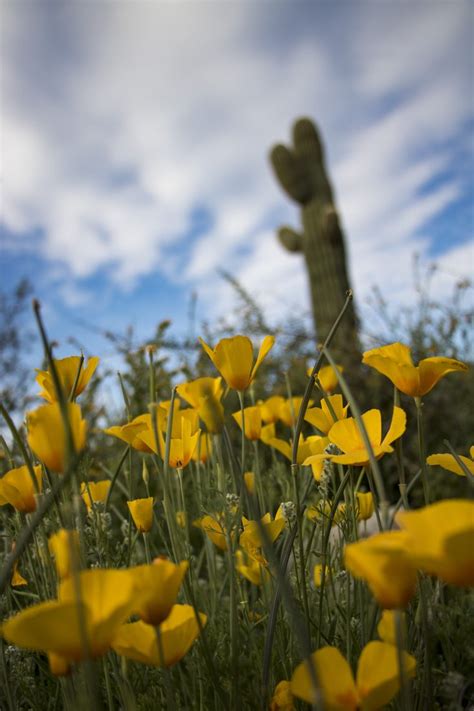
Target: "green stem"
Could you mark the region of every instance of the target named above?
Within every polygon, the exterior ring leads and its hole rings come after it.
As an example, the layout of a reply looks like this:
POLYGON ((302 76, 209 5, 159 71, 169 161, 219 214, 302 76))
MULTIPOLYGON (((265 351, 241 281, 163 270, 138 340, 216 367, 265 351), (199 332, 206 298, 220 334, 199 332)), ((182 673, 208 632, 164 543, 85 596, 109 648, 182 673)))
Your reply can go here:
POLYGON ((431 502, 431 492, 427 474, 426 459, 422 410, 423 404, 420 397, 415 397, 415 402, 417 414, 417 424, 418 444, 421 474, 423 489, 425 505, 429 505, 431 502))

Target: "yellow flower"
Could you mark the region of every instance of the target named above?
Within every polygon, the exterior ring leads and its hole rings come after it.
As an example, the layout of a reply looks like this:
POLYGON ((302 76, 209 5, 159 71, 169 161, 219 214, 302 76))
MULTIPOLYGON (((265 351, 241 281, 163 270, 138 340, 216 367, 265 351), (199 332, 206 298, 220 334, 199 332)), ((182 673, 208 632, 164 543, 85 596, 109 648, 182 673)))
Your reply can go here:
POLYGON ((270 703, 270 707, 269 711, 295 711, 295 707, 293 701, 293 696, 291 692, 291 686, 289 681, 283 680, 279 682, 275 688, 273 696, 270 703))
MULTIPOLYGON (((79 371, 79 367, 81 359, 78 355, 54 360, 55 365, 59 378, 65 399, 69 399, 79 371)), ((58 401, 58 399, 52 376, 49 370, 43 371, 37 369, 36 381, 42 389, 38 395, 51 404, 58 401)), ((81 367, 81 369, 75 390, 75 397, 79 396, 84 390, 89 382, 97 367, 100 359, 94 356, 89 359, 86 366, 81 367)))
POLYGON ((10 583, 12 587, 18 587, 28 585, 28 581, 22 576, 18 569, 18 561, 16 561, 14 565, 11 579, 10 583))
POLYGON ((247 489, 249 493, 254 494, 256 489, 255 484, 255 476, 254 472, 249 471, 244 473, 244 481, 246 488, 247 489))
MULTIPOLYGON (((315 587, 321 587, 322 582, 323 566, 322 564, 315 564, 313 572, 313 580, 315 587)), ((330 567, 326 565, 325 568, 325 579, 327 580, 331 575, 331 571, 330 567)))
MULTIPOLYGON (((447 454, 435 454, 428 457, 426 462, 431 466, 437 465, 447 470, 461 476, 466 476, 465 472, 452 454, 445 453, 447 454)), ((474 446, 470 446, 470 456, 468 457, 458 455, 460 459, 474 477, 474 446)))
POLYGON ((261 344, 255 365, 253 361, 253 347, 249 337, 238 335, 231 338, 222 338, 214 349, 210 347, 200 338, 201 345, 230 388, 243 392, 252 382, 261 363, 274 345, 274 336, 266 336, 261 344))
MULTIPOLYGON (((308 506, 305 512, 306 517, 310 520, 316 523, 321 521, 328 523, 332 506, 330 502, 321 500, 315 505, 308 506)), ((331 525, 333 526, 338 524, 342 519, 342 512, 341 505, 338 505, 331 525)))
POLYGON ((54 557, 57 572, 60 579, 64 579, 70 576, 74 569, 78 570, 80 561, 80 544, 78 531, 72 530, 61 529, 50 536, 48 540, 48 546, 51 553, 54 557))
POLYGON ((342 395, 334 395, 327 398, 334 412, 335 420, 332 414, 325 399, 322 399, 320 407, 309 408, 306 412, 304 419, 320 431, 321 434, 327 435, 334 424, 338 421, 347 417, 348 404, 344 408, 342 395))
POLYGON ((212 451, 212 443, 210 437, 210 435, 205 432, 201 432, 196 446, 192 455, 191 459, 196 462, 206 463, 212 451))
MULTIPOLYGON (((337 463, 365 466, 369 464, 369 453, 366 448, 355 418, 348 418, 336 422, 330 430, 328 436, 330 441, 342 450, 343 454, 332 455, 325 453, 311 456, 303 463, 309 465, 325 459, 329 459, 337 463)), ((390 444, 404 433, 406 426, 406 413, 400 408, 394 406, 391 424, 387 433, 382 440, 381 415, 379 410, 373 409, 363 414, 362 418, 375 458, 379 459, 385 454, 394 451, 390 444)))
POLYGON ((282 396, 273 396, 264 401, 259 400, 257 404, 261 411, 262 420, 267 423, 276 423, 279 418, 279 412, 282 405, 284 404, 285 400, 282 396))
POLYGON ((181 510, 180 511, 176 511, 175 517, 177 525, 181 528, 184 529, 186 528, 187 519, 186 512, 181 510))
POLYGON ((135 611, 145 623, 155 626, 162 623, 168 616, 175 602, 185 574, 188 568, 188 561, 181 561, 178 565, 165 558, 156 558, 152 564, 135 566, 129 569, 129 573, 136 582, 138 591, 136 597, 135 611))
MULTIPOLYGON (((260 439, 262 427, 262 420, 261 411, 258 406, 252 406, 244 408, 244 419, 245 437, 252 441, 256 441, 260 439)), ((233 417, 242 430, 242 413, 240 410, 232 414, 233 417)))
POLYGON ((149 422, 151 427, 151 416, 148 414, 144 414, 135 418, 130 422, 120 426, 113 426, 104 430, 106 434, 113 436, 125 442, 137 450, 149 453, 152 451, 143 441, 139 439, 137 435, 148 428, 148 424, 149 422))
MULTIPOLYGON (((287 399, 282 402, 279 409, 278 414, 279 419, 286 425, 291 428, 295 426, 303 399, 303 397, 292 397, 291 399, 287 399)), ((308 406, 312 405, 313 401, 310 399, 308 406)))
MULTIPOLYGON (((329 394, 333 392, 337 388, 338 384, 338 380, 335 371, 331 365, 321 367, 316 376, 318 379, 320 384, 325 392, 329 394)), ((342 373, 345 369, 341 366, 336 364, 336 368, 339 373, 342 373)), ((310 377, 312 373, 312 368, 307 369, 307 375, 310 377)))
MULTIPOLYGON (((194 610, 191 605, 174 605, 169 616, 160 626, 160 633, 163 655, 162 659, 158 644, 156 631, 154 627, 141 621, 122 625, 113 643, 112 647, 117 654, 141 663, 159 667, 170 667, 182 659, 189 650, 199 634, 200 630, 194 610)), ((203 613, 199 613, 201 624, 203 628, 207 621, 207 616, 203 613)))
MULTIPOLYGON (((395 615, 398 614, 391 610, 383 610, 380 620, 377 626, 377 632, 381 640, 389 644, 395 645, 397 644, 396 625, 395 615)), ((400 612, 397 613, 404 616, 404 613, 400 612)))
POLYGON ((383 347, 373 349, 364 353, 362 362, 372 367, 390 379, 399 390, 409 396, 420 398, 429 392, 439 380, 449 373, 457 371, 465 372, 469 369, 465 364, 452 358, 436 357, 427 358, 420 361, 418 367, 414 365, 411 356, 410 347, 400 343, 394 343, 383 347))
MULTIPOLYGON (((216 514, 215 518, 214 516, 206 515, 195 521, 194 521, 193 525, 202 530, 217 547, 224 551, 228 550, 226 533, 223 524, 223 517, 216 514)), ((233 539, 233 534, 230 535, 233 539)))
POLYGON ((236 568, 239 573, 253 584, 256 585, 262 585, 270 576, 264 565, 249 555, 244 553, 241 549, 236 552, 236 568))
MULTIPOLYGON (((297 456, 297 464, 305 464, 307 459, 313 454, 323 452, 329 442, 327 438, 316 436, 312 436, 305 438, 300 434, 297 456)), ((265 437, 264 443, 272 447, 281 453, 291 462, 292 460, 292 450, 293 446, 291 440, 287 441, 274 437, 265 437)), ((312 471, 315 478, 319 477, 323 467, 324 461, 323 457, 316 468, 318 472, 312 471)))
POLYGON ((386 609, 393 609, 406 607, 415 592, 417 576, 416 569, 411 560, 412 537, 407 533, 402 531, 392 531, 381 533, 360 541, 346 545, 344 552, 345 567, 354 576, 365 580, 380 606, 386 609))
MULTIPOLYGON (((200 434, 201 430, 197 429, 198 423, 198 416, 195 410, 188 409, 180 412, 173 420, 169 456, 169 465, 173 468, 183 468, 187 466, 195 450, 200 434)), ((144 430, 138 433, 137 437, 143 441, 152 451, 159 455, 164 459, 166 451, 165 441, 162 435, 162 427, 158 426, 158 448, 156 443, 155 434, 150 419, 149 426, 144 430)), ((159 425, 162 425, 161 418, 161 414, 158 413, 159 425)))
MULTIPOLYGON (((8 504, 12 505, 16 510, 25 513, 30 513, 36 510, 36 505, 35 490, 31 475, 26 465, 8 471, 0 480, 0 506, 8 504)), ((42 491, 42 467, 39 465, 34 467, 34 473, 38 486, 38 491, 42 491)))
POLYGON ((219 433, 222 429, 224 422, 224 410, 221 400, 223 393, 222 378, 203 377, 177 386, 177 391, 178 395, 191 405, 197 411, 200 418, 204 423, 208 431, 212 433, 219 433))
MULTIPOLYGON (((66 462, 66 433, 59 404, 54 402, 53 404, 44 405, 28 413, 26 418, 28 443, 31 449, 42 463, 52 470, 61 473, 65 470, 66 462)), ((80 406, 74 403, 67 403, 67 410, 75 451, 78 452, 85 447, 87 424, 82 418, 80 406)))
POLYGON ((152 496, 145 498, 141 498, 130 501, 127 501, 127 503, 131 516, 138 531, 142 533, 150 531, 153 521, 153 505, 154 501, 152 496))
MULTIPOLYGON (((376 711, 385 707, 396 695, 400 686, 400 677, 397 648, 392 645, 377 641, 371 641, 364 647, 359 658, 356 679, 354 679, 350 665, 337 648, 328 646, 320 649, 311 655, 311 661, 314 666, 324 703, 324 708, 330 711, 376 711)), ((309 703, 316 701, 310 674, 305 661, 295 669, 291 681, 291 690, 293 694, 309 703)), ((416 662, 414 657, 402 651, 404 671, 409 678, 415 676, 416 662)))
POLYGON ((373 496, 371 492, 365 493, 357 492, 356 496, 357 518, 360 521, 365 521, 371 518, 374 512, 374 501, 373 496))
POLYGON ((77 599, 76 581, 71 578, 61 581, 59 588, 59 598, 31 606, 10 618, 2 626, 2 636, 10 643, 28 649, 56 654, 67 662, 79 662, 87 657, 96 658, 108 651, 122 623, 132 614, 135 604, 135 584, 127 570, 93 569, 79 573, 80 599, 77 599), (83 644, 84 636, 81 627, 82 619, 85 624, 86 651, 83 644))
POLYGON ((397 513, 396 522, 410 535, 409 556, 412 563, 429 574, 435 575, 448 583, 459 586, 474 586, 474 501, 452 499, 438 502, 415 511, 405 511, 397 513))
POLYGON ((244 517, 242 518, 243 530, 240 536, 239 542, 241 547, 245 550, 247 554, 262 564, 266 564, 266 561, 261 552, 261 549, 264 545, 266 539, 273 543, 284 529, 286 522, 280 506, 274 520, 269 512, 261 518, 260 523, 265 533, 265 538, 262 537, 257 521, 249 520, 244 517))
POLYGON ((111 480, 103 480, 96 482, 91 481, 87 482, 82 482, 80 492, 81 492, 81 496, 88 510, 90 510, 93 503, 102 503, 106 501, 111 484, 111 480))

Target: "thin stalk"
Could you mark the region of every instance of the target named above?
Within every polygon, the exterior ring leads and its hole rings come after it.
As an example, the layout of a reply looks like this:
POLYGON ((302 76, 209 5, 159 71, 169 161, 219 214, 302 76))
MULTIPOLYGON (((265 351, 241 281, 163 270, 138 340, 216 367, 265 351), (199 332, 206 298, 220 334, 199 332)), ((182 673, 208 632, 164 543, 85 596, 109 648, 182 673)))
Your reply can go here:
POLYGON ((417 415, 417 424, 418 446, 422 481, 425 505, 428 505, 431 501, 431 492, 427 474, 425 445, 424 438, 423 418, 422 411, 423 404, 420 397, 414 397, 417 415))

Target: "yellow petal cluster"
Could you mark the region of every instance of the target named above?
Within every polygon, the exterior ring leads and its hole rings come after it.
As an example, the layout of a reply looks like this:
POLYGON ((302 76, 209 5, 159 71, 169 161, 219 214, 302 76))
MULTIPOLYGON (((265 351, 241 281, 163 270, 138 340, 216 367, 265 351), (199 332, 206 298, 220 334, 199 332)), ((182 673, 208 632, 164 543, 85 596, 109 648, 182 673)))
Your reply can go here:
MULTIPOLYGON (((28 444, 40 461, 53 471, 60 473, 64 472, 67 462, 67 449, 66 430, 59 404, 55 403, 42 406, 28 413, 26 419, 28 444)), ((87 422, 82 418, 80 406, 75 403, 67 403, 67 414, 75 451, 79 453, 85 446, 86 440, 87 422)))
MULTIPOLYGON (((0 480, 0 506, 8 504, 12 505, 17 511, 24 513, 30 513, 36 510, 36 491, 31 474, 26 465, 7 471, 0 480)), ((42 467, 40 465, 33 467, 35 480, 36 478, 38 492, 42 491, 42 467)))
POLYGON ((427 394, 437 383, 442 378, 450 372, 465 372, 469 369, 465 364, 452 358, 432 357, 421 360, 416 367, 413 362, 410 347, 397 342, 390 345, 366 351, 363 355, 363 362, 389 378, 398 390, 412 397, 420 398, 427 394))
POLYGON ((201 345, 230 388, 241 392, 247 389, 253 380, 260 365, 274 344, 274 336, 268 336, 264 338, 259 350, 257 358, 254 364, 253 348, 251 340, 247 336, 237 335, 233 337, 220 339, 214 350, 200 338, 201 345))
MULTIPOLYGON (((78 356, 71 356, 61 359, 54 359, 54 362, 61 386, 62 392, 66 400, 70 399, 75 382, 76 384, 74 397, 79 396, 84 390, 91 379, 99 363, 100 359, 96 356, 89 358, 86 366, 81 366, 81 358, 78 356)), ((41 389, 39 396, 46 400, 50 404, 58 401, 58 399, 52 376, 49 370, 43 371, 37 370, 36 382, 40 385, 41 389)))

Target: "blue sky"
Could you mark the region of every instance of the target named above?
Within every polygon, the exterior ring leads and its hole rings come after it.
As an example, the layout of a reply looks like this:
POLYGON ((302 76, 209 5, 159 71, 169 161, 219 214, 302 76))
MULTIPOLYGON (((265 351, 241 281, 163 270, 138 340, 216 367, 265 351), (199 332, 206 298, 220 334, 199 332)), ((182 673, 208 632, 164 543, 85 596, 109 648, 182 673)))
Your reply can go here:
POLYGON ((269 169, 267 155, 272 143, 288 140, 293 120, 310 114, 322 128, 330 171, 347 236, 355 295, 361 312, 374 284, 394 303, 407 304, 413 297, 412 262, 415 251, 425 264, 436 260, 440 266, 434 286, 441 297, 459 277, 472 275, 473 176, 473 6, 471 2, 335 1, 174 2, 146 1, 45 2, 3 0, 1 38, 1 129, 2 189, 0 236, 2 287, 8 290, 23 274, 30 277, 42 302, 51 335, 59 341, 63 354, 72 352, 66 338, 72 334, 102 355, 110 347, 78 323, 84 320, 103 329, 122 329, 132 321, 142 337, 152 333, 155 322, 171 317, 177 335, 186 332, 189 301, 193 292, 198 293, 198 316, 211 321, 231 311, 236 298, 217 270, 227 268, 265 308, 270 321, 309 307, 303 261, 282 251, 275 238, 275 229, 284 222, 298 226, 298 210, 280 190, 269 169))

